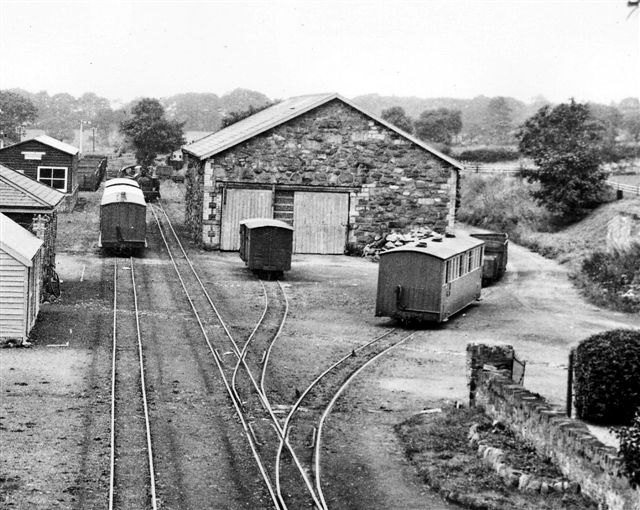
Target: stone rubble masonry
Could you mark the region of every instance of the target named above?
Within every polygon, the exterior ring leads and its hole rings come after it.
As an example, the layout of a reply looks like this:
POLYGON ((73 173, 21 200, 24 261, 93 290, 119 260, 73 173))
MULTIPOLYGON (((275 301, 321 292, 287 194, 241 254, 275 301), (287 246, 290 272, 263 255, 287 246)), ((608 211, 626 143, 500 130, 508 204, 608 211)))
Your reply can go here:
POLYGON ((512 346, 490 346, 470 343, 467 347, 467 362, 470 391, 470 404, 482 406, 491 417, 509 425, 514 432, 535 447, 539 453, 552 458, 566 477, 579 484, 581 491, 609 510, 640 510, 640 490, 632 488, 624 474, 622 461, 615 448, 606 446, 593 436, 583 422, 566 417, 565 413, 553 407, 541 396, 525 389, 522 385, 514 383, 506 370, 493 369, 492 362, 504 363, 506 357, 499 354, 513 352, 512 346))
POLYGON ((468 436, 470 446, 477 448, 478 455, 484 463, 491 467, 503 480, 505 485, 516 488, 523 492, 547 494, 551 492, 566 492, 577 493, 581 490, 579 484, 560 478, 553 479, 536 477, 513 468, 508 462, 508 458, 504 454, 502 450, 498 448, 490 446, 487 441, 480 438, 480 434, 477 432, 478 424, 474 424, 470 428, 468 436))
POLYGON ((221 198, 225 188, 231 183, 235 186, 309 191, 318 190, 350 193, 350 200, 347 249, 352 252, 358 252, 377 235, 393 230, 424 226, 441 233, 454 225, 458 171, 448 163, 392 130, 337 99, 240 143, 204 161, 188 157, 186 221, 195 240, 214 249, 219 248, 221 219, 220 212, 221 198))
POLYGON ((57 211, 50 214, 35 214, 31 224, 30 231, 37 237, 43 241, 42 253, 43 271, 43 278, 46 271, 49 267, 55 268, 55 244, 57 233, 57 211))

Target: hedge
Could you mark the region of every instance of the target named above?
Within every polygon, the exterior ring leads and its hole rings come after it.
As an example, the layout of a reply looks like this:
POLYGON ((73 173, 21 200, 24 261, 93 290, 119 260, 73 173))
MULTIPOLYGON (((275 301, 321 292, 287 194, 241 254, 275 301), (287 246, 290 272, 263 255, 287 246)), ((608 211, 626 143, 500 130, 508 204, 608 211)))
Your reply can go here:
POLYGON ((640 404, 640 331, 636 330, 616 329, 594 335, 581 342, 575 350, 574 365, 574 401, 578 417, 589 422, 606 425, 627 425, 631 423, 640 404))

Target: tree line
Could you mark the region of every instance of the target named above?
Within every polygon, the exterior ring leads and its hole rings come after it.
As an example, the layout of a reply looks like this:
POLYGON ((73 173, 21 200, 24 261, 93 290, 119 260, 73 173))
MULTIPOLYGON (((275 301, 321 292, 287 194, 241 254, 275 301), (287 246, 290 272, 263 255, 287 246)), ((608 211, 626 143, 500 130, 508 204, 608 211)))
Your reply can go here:
MULTIPOLYGON (((0 90, 0 130, 6 143, 13 143, 20 140, 21 133, 26 128, 42 129, 49 135, 62 141, 73 141, 74 137, 73 129, 79 129, 81 121, 85 129, 95 129, 97 141, 104 146, 111 146, 110 137, 119 130, 120 124, 132 115, 133 109, 143 98, 133 100, 119 107, 113 107, 108 99, 89 91, 77 98, 66 92, 50 95, 45 91, 34 93, 21 89, 0 90)), ((252 108, 260 108, 271 103, 267 96, 259 92, 243 89, 237 89, 221 96, 209 93, 192 93, 178 94, 158 100, 168 120, 176 121, 183 124, 185 130, 216 132, 237 113, 252 108)))
MULTIPOLYGON (((520 126, 544 108, 552 105, 541 97, 536 100, 534 111, 513 99, 500 96, 492 98, 478 98, 462 103, 463 100, 451 100, 465 109, 441 106, 425 109, 413 118, 403 107, 397 104, 381 110, 381 117, 406 132, 424 141, 439 144, 445 149, 453 144, 461 147, 477 145, 498 146, 515 146, 518 142, 517 136, 520 126)), ((640 103, 637 98, 626 98, 617 105, 606 105, 591 103, 587 105, 592 118, 600 123, 603 129, 602 134, 604 147, 613 157, 620 141, 629 141, 637 145, 640 139, 640 103)), ((368 96, 360 101, 371 102, 372 97, 368 96)), ((416 103, 408 102, 412 106, 415 112, 416 103)), ((377 105, 384 104, 385 100, 379 100, 377 105)))

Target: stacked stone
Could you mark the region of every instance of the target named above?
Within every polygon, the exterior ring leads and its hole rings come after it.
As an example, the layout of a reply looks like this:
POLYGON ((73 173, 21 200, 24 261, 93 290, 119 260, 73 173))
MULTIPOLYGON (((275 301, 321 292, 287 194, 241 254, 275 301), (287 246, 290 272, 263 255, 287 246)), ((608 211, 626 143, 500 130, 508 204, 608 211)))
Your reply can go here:
POLYGON ((426 227, 420 227, 411 230, 407 233, 392 232, 385 235, 377 234, 373 242, 368 244, 363 248, 362 255, 366 257, 371 257, 375 260, 379 259, 379 254, 388 250, 409 244, 424 241, 442 240, 443 236, 426 227))

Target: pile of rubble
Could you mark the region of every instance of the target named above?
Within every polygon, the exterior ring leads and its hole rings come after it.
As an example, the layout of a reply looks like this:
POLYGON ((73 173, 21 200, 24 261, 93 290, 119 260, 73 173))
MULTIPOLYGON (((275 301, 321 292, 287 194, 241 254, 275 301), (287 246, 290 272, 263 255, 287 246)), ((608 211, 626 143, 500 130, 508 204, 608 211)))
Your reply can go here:
POLYGON ((363 248, 362 256, 367 257, 372 257, 374 261, 379 259, 379 254, 388 250, 402 246, 411 243, 428 240, 437 241, 441 241, 443 236, 426 227, 418 227, 405 234, 394 232, 384 235, 377 235, 374 240, 363 248))

